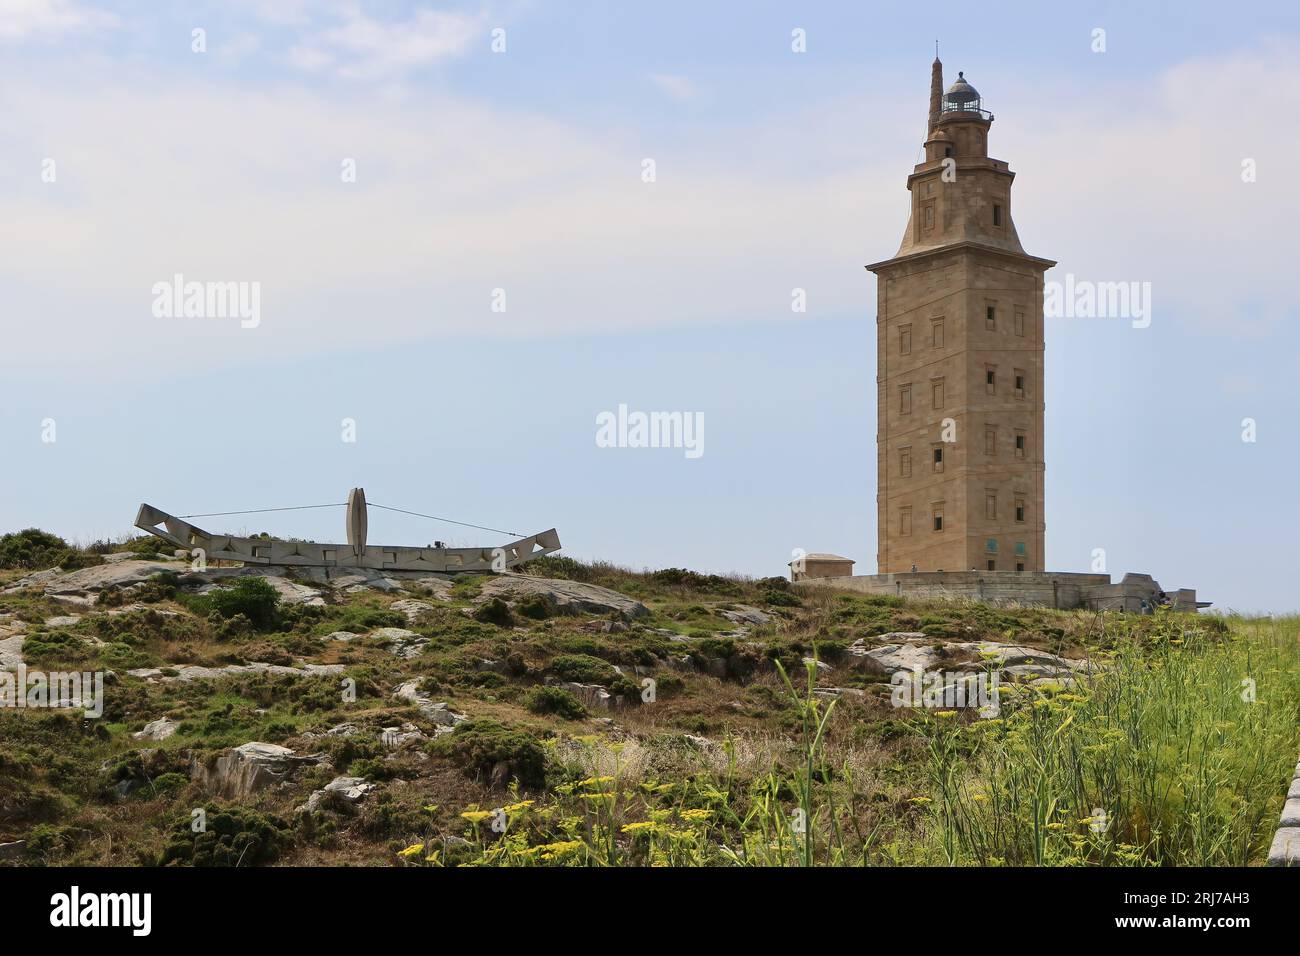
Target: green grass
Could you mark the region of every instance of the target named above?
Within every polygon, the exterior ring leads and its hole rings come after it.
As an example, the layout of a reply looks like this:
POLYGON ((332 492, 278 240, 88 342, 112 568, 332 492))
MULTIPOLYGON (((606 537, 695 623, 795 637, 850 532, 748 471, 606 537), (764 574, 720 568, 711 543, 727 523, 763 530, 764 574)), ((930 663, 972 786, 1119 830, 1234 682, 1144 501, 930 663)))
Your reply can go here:
POLYGON ((926 862, 1029 865, 1131 864, 1225 866, 1257 863, 1267 847, 1300 741, 1300 620, 1236 621, 1227 635, 1192 625, 1179 615, 1164 615, 1158 630, 1148 637, 1119 643, 1108 671, 1067 691, 1023 694, 1000 720, 963 725, 953 720, 935 721, 927 770, 931 781, 932 815, 920 856, 926 862))

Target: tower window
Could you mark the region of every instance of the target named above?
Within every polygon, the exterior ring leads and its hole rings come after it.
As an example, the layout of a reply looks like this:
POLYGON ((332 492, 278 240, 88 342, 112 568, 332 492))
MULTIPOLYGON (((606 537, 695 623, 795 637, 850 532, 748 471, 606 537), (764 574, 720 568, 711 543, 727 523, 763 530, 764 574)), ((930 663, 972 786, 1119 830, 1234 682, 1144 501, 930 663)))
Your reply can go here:
POLYGON ((1015 506, 1015 518, 1016 522, 1024 523, 1025 519, 1025 505, 1023 499, 1017 499, 1015 506))
POLYGON ((933 468, 935 472, 943 472, 943 462, 944 460, 942 447, 936 447, 933 451, 933 468))
POLYGON ((1024 563, 1016 563, 1016 572, 1025 572, 1025 567, 1024 563))
POLYGON ((912 470, 911 459, 911 448, 905 448, 900 451, 900 473, 901 477, 911 477, 912 470))
POLYGON ((1014 329, 1015 335, 1024 337, 1024 315, 1023 311, 1016 310, 1014 317, 1014 329))
POLYGON ((911 326, 907 325, 900 328, 900 353, 904 355, 910 354, 912 350, 912 339, 911 326))
POLYGON ((933 408, 938 409, 942 409, 944 405, 944 383, 943 378, 932 382, 932 400, 933 408))
POLYGON ((998 550, 998 542, 996 538, 986 539, 986 550, 987 552, 996 554, 998 550))
POLYGON ((993 394, 995 389, 996 372, 994 367, 990 366, 986 368, 986 390, 989 394, 993 394))
POLYGON ((933 527, 933 532, 943 532, 943 515, 942 510, 935 510, 932 515, 933 527))
POLYGON ((1015 555, 1022 557, 1026 555, 1026 546, 1024 542, 1015 542, 1015 555))
POLYGON ((1018 433, 1015 437, 1015 449, 1016 457, 1020 458, 1024 458, 1026 445, 1024 434, 1018 433))
POLYGON ((986 426, 985 435, 985 454, 988 456, 996 456, 996 426, 986 426))
POLYGON ((944 322, 942 318, 932 321, 932 348, 944 348, 944 322))
POLYGON ((987 571, 996 571, 996 560, 990 558, 987 562, 987 571))
POLYGON ((988 305, 986 308, 986 329, 991 331, 996 329, 996 307, 992 305, 988 305))
POLYGON ((912 531, 912 509, 909 507, 903 507, 900 512, 900 534, 904 536, 910 536, 912 531))
POLYGON ((1023 372, 1017 370, 1015 374, 1015 396, 1020 399, 1025 398, 1025 376, 1023 372))
POLYGON ((908 415, 911 411, 912 402, 911 395, 911 385, 900 386, 900 413, 908 415))
POLYGON ((945 147, 945 157, 952 157, 952 147, 945 147))
POLYGON ((986 518, 990 520, 996 520, 997 516, 997 495, 991 493, 986 495, 986 518))
POLYGON ((992 208, 993 224, 996 228, 1002 226, 1002 207, 995 203, 992 208))

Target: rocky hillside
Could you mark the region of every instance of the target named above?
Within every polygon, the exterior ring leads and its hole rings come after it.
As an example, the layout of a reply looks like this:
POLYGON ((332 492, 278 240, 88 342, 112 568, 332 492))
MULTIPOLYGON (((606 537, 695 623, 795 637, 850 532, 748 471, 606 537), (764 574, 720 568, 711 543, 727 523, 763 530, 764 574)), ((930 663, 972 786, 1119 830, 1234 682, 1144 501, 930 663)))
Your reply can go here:
POLYGON ((1042 862, 1259 862, 1296 748, 1300 671, 1295 622, 1260 623, 1174 615, 1138 619, 973 605, 923 604, 829 592, 794 593, 783 579, 741 580, 674 569, 645 574, 551 557, 533 563, 525 574, 449 576, 266 567, 195 570, 138 544, 124 554, 61 554, 65 568, 0 571, 0 670, 105 672, 102 717, 85 719, 86 699, 54 701, 67 708, 0 708, 0 859, 18 864, 637 864, 1042 862), (953 704, 942 689, 997 672, 1001 705, 992 712, 953 704), (944 672, 931 707, 899 707, 896 671, 944 672), (1201 794, 1209 801, 1196 826, 1220 827, 1225 838, 1184 853, 1182 801, 1201 794), (1181 783, 1151 803, 1125 791, 1125 775, 1150 771, 1181 783), (1181 755, 1147 743, 1154 733, 1188 734, 1181 755), (1043 783, 1060 790, 1050 811, 1031 797, 1043 783), (1260 689, 1255 702, 1238 700, 1245 668, 1260 689), (1187 778, 1194 756, 1212 748, 1212 765, 1187 778), (1191 713, 1210 717, 1208 730, 1179 723, 1191 713))

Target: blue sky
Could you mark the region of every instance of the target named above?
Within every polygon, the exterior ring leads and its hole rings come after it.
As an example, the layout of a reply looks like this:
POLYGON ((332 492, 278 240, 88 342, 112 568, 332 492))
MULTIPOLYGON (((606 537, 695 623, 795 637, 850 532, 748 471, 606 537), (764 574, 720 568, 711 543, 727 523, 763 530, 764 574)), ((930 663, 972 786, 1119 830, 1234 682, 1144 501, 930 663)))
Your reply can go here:
MULTIPOLYGON (((0 1, 0 288, 6 303, 0 361, 0 530, 36 525, 82 540, 127 532, 140 500, 180 513, 340 501, 360 483, 372 501, 528 533, 556 525, 569 553, 641 566, 780 574, 793 548, 843 553, 875 571, 875 279, 861 267, 895 252, 907 218, 906 178, 921 143, 936 29, 948 80, 963 69, 996 114, 990 151, 1015 169, 1015 220, 1026 250, 1061 262, 1051 277, 1153 283, 1151 327, 1100 318, 1047 321, 1047 566, 1085 571, 1099 546, 1113 575, 1148 570, 1167 587, 1192 586, 1221 608, 1300 610, 1291 579, 1300 337, 1291 280, 1300 197, 1292 169, 1300 135, 1277 119, 1299 105, 1300 14, 1278 2, 1231 14, 1200 4, 989 5, 972 19, 969 4, 591 3, 120 3, 0 1), (196 279, 261 283, 261 322, 153 316, 151 286, 179 272, 196 279), (706 451, 597 448, 594 416, 618 407, 703 413, 706 451), (807 314, 789 310, 794 287, 808 290, 807 314), (807 31, 807 53, 790 51, 792 29, 807 31), (340 441, 342 419, 356 420, 357 442, 340 441), (1258 441, 1240 440, 1245 417, 1257 420, 1258 441), (506 313, 489 308, 496 288, 507 292, 506 313), (656 182, 641 181, 643 159, 656 161, 656 182), (495 28, 505 29, 506 52, 490 51, 495 28), (57 441, 41 442, 43 420, 55 420, 57 441), (1090 49, 1096 27, 1106 30, 1105 53, 1090 49), (1241 181, 1245 158, 1257 163, 1257 181, 1241 181), (193 29, 205 30, 206 51, 192 52, 193 29), (356 182, 340 181, 346 159, 355 160, 356 182)), ((385 543, 495 543, 496 536, 375 512, 370 537, 385 543)), ((247 529, 338 540, 341 510, 250 517, 247 529)))

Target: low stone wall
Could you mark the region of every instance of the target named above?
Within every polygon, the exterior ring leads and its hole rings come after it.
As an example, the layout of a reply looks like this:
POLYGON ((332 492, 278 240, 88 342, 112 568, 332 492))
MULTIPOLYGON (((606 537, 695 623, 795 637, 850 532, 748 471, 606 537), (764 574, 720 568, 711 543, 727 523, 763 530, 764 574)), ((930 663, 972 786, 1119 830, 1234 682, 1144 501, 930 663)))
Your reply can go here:
POLYGON ((1269 850, 1268 866, 1300 866, 1300 762, 1295 768, 1277 830, 1269 850))
POLYGON ((1194 590, 1184 589, 1166 594, 1150 575, 1129 573, 1119 583, 1112 583, 1109 575, 1096 573, 1058 572, 925 571, 842 577, 804 578, 793 583, 797 587, 823 587, 881 595, 893 595, 910 599, 952 600, 965 599, 997 604, 1037 605, 1061 609, 1120 610, 1135 613, 1149 613, 1164 600, 1170 602, 1176 610, 1194 610, 1199 607, 1194 590))

